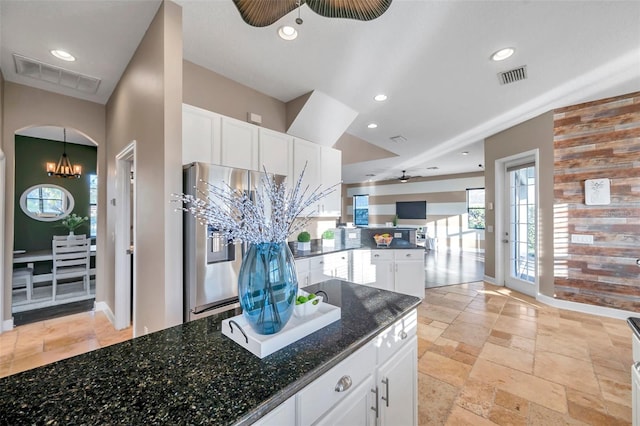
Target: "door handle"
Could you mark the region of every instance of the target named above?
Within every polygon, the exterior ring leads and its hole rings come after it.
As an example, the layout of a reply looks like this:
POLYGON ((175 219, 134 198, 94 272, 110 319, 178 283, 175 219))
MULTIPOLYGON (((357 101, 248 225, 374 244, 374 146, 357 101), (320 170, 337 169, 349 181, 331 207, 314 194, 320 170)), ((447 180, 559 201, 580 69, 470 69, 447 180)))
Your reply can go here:
POLYGON ((503 239, 502 241, 503 243, 507 243, 510 241, 507 239, 503 239))
POLYGON ((339 380, 334 389, 337 392, 342 392, 348 390, 352 385, 352 380, 350 376, 346 375, 339 380))
POLYGON ((376 420, 379 416, 379 412, 378 395, 378 387, 376 386, 374 390, 372 387, 371 391, 375 396, 375 406, 369 407, 375 412, 376 416, 376 420))

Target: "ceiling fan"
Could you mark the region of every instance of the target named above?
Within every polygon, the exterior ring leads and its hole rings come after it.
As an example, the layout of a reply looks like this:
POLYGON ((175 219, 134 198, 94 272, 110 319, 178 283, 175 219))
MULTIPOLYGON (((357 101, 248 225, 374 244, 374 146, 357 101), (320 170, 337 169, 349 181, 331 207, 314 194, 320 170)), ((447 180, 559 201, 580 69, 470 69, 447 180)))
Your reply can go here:
MULTIPOLYGON (((293 10, 305 4, 316 13, 322 16, 330 18, 345 18, 365 21, 372 20, 380 16, 388 9, 392 0, 274 0, 233 0, 242 18, 247 24, 257 27, 264 27, 272 24, 293 10)), ((298 23, 302 23, 301 18, 298 23)))
POLYGON ((411 177, 406 175, 406 170, 403 170, 402 172, 402 176, 398 178, 399 181, 403 183, 404 183, 408 182, 411 177))

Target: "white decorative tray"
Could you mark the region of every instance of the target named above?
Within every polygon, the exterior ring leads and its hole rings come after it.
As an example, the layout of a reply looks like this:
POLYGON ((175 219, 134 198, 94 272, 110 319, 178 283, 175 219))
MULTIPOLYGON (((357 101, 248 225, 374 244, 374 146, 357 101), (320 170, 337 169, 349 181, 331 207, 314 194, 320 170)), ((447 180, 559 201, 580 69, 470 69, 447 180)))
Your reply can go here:
POLYGON ((223 320, 222 325, 222 333, 241 346, 260 358, 263 358, 304 337, 340 319, 341 317, 341 308, 323 302, 315 313, 305 317, 300 318, 292 315, 291 319, 287 323, 280 332, 270 335, 263 335, 256 333, 241 314, 231 318, 223 320))

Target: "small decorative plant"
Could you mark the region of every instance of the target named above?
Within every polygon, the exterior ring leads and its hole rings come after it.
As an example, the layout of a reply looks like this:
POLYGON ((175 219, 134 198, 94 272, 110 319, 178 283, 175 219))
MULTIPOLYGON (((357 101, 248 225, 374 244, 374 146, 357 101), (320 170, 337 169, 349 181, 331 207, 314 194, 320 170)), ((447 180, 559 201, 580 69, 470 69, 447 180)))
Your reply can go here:
POLYGON ((81 225, 90 219, 87 216, 83 217, 79 216, 73 213, 61 221, 61 225, 68 229, 70 233, 73 232, 81 225))
POLYGON ((298 250, 302 251, 306 251, 310 250, 310 243, 311 237, 310 233, 306 231, 303 231, 298 234, 297 239, 297 246, 298 250))
POLYGON ((330 229, 326 230, 322 233, 322 242, 323 246, 330 246, 328 247, 334 246, 334 237, 335 239, 334 231, 330 229))
POLYGON ((394 215, 392 222, 394 227, 397 226, 398 222, 398 215, 396 215, 398 214, 394 215))

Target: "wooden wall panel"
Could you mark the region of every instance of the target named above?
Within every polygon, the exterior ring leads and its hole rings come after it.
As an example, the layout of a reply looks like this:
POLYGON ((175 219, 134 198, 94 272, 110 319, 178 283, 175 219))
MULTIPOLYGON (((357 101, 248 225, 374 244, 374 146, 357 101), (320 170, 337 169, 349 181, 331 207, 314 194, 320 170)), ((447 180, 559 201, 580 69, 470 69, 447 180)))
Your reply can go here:
POLYGON ((562 212, 554 219, 556 269, 554 275, 555 293, 557 298, 578 302, 640 312, 640 268, 635 264, 640 255, 640 92, 630 94, 560 109, 554 111, 554 202, 556 212, 562 212), (611 185, 611 204, 603 206, 585 206, 585 179, 609 178, 611 185), (592 235, 595 243, 591 245, 571 243, 571 234, 592 235))

